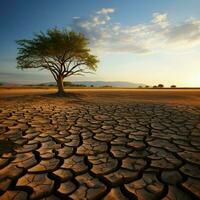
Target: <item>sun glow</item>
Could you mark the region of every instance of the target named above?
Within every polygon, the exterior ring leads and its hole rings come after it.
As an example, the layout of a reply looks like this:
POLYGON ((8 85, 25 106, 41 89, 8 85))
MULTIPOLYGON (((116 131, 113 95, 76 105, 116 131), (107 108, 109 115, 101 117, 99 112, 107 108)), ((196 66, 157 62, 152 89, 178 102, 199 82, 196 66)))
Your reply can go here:
POLYGON ((199 74, 196 79, 196 82, 197 86, 200 86, 200 74, 199 74))

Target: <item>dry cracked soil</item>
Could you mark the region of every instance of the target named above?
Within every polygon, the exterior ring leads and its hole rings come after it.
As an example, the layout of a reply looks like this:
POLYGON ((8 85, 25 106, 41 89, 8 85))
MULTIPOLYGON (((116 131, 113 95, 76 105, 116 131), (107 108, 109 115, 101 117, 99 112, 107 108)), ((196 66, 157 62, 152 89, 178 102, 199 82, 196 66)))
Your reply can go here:
POLYGON ((63 98, 41 95, 35 96, 6 97, 0 99, 0 200, 24 200, 28 199, 35 200, 83 199, 124 200, 128 199, 149 200, 159 199, 166 200, 189 200, 200 199, 200 105, 184 105, 160 103, 138 102, 118 102, 116 98, 114 103, 83 101, 76 96, 63 98))

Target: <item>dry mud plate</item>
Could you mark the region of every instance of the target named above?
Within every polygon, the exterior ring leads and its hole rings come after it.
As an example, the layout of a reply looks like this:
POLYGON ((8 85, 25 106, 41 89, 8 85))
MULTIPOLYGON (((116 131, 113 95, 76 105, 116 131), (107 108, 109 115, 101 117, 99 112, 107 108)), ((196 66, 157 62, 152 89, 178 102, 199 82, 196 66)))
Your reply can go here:
POLYGON ((37 101, 29 103, 7 101, 1 102, 0 115, 0 200, 9 200, 41 199, 46 200, 69 199, 91 199, 118 200, 132 199, 145 200, 157 199, 170 200, 191 200, 200 198, 200 108, 196 106, 179 106, 163 104, 145 103, 118 103, 112 104, 90 103, 81 103, 62 104, 46 100, 41 102, 37 101))

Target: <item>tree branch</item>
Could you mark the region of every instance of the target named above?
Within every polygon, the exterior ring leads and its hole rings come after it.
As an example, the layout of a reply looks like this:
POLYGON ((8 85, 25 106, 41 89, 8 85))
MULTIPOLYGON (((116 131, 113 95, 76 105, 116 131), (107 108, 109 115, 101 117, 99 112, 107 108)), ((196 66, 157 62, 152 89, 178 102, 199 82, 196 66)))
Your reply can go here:
MULTIPOLYGON (((47 59, 44 57, 43 58, 48 67, 48 69, 53 71, 56 75, 57 77, 60 73, 60 72, 54 65, 55 63, 49 60, 45 60, 47 59), (49 65, 50 62, 52 65, 49 65)), ((57 65, 56 64, 56 66, 57 66, 57 65)))
POLYGON ((55 80, 57 81, 59 79, 57 77, 51 69, 49 69, 51 72, 55 80))
POLYGON ((69 60, 74 57, 72 56, 70 56, 65 59, 64 59, 66 54, 66 50, 63 56, 63 60, 62 64, 63 68, 62 73, 63 74, 70 69, 69 68, 69 67, 72 61, 73 60, 69 60), (66 64, 67 60, 68 62, 67 67, 66 64))
MULTIPOLYGON (((64 77, 70 76, 69 75, 70 73, 70 75, 74 74, 73 70, 74 70, 78 67, 82 65, 86 65, 86 62, 81 62, 75 65, 69 70, 66 71, 66 73, 64 73, 64 77)), ((79 70, 80 70, 80 69, 79 68, 79 70)), ((76 71, 75 70, 75 72, 76 72, 76 71)))

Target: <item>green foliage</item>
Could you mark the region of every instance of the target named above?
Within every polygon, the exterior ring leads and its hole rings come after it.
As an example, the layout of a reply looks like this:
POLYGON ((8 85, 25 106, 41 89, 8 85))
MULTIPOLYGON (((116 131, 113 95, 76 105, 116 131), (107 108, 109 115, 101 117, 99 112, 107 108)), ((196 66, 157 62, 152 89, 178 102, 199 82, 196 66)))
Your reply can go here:
POLYGON ((64 86, 72 86, 72 83, 68 81, 65 81, 63 82, 64 86))
POLYGON ((63 83, 65 87, 87 87, 85 85, 77 84, 73 84, 73 83, 68 81, 64 81, 63 83))
POLYGON ((56 85, 52 84, 47 85, 50 87, 54 87, 56 85))
POLYGON ((78 84, 73 84, 72 87, 88 87, 86 85, 78 84))
POLYGON ((60 30, 56 28, 48 30, 46 34, 42 32, 36 34, 32 40, 24 39, 16 41, 19 46, 18 50, 17 61, 17 67, 21 69, 31 68, 35 68, 44 69, 50 70, 56 80, 60 75, 64 78, 68 76, 86 73, 88 72, 85 70, 96 70, 98 61, 96 56, 92 55, 88 46, 88 41, 83 34, 65 30, 60 30))

